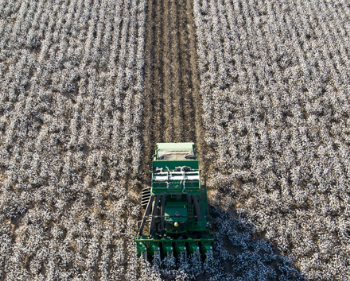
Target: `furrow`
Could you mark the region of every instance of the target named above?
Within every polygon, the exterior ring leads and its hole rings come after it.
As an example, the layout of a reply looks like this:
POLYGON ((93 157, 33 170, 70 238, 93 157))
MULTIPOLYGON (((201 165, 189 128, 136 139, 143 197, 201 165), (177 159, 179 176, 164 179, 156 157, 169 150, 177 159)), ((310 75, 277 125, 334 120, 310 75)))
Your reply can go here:
POLYGON ((153 129, 152 122, 154 114, 153 109, 153 103, 154 101, 152 87, 152 83, 153 77, 152 68, 154 60, 153 52, 152 50, 154 46, 154 35, 155 23, 152 17, 155 0, 149 0, 148 3, 146 14, 147 13, 146 19, 147 23, 145 33, 145 63, 144 80, 145 88, 144 92, 143 111, 143 125, 142 130, 143 148, 143 153, 141 162, 142 180, 143 182, 147 182, 150 174, 146 172, 150 170, 151 157, 152 155, 152 146, 153 136, 152 131, 153 129))
POLYGON ((163 118, 164 115, 163 110, 163 102, 164 98, 163 93, 163 85, 162 74, 163 70, 162 55, 162 24, 164 24, 162 21, 163 9, 162 0, 157 0, 154 6, 155 8, 154 15, 155 13, 154 40, 154 49, 153 47, 154 62, 152 66, 153 76, 152 90, 152 94, 154 98, 154 118, 152 124, 152 128, 154 139, 159 142, 163 141, 165 123, 164 125, 163 118))
POLYGON ((162 1, 163 11, 163 16, 161 25, 163 30, 162 43, 163 48, 161 49, 163 61, 162 62, 163 83, 164 89, 163 93, 164 97, 164 114, 165 118, 164 135, 165 136, 164 141, 167 142, 172 141, 174 133, 173 126, 173 117, 174 109, 172 105, 172 102, 175 97, 173 95, 173 90, 176 85, 174 85, 172 77, 173 77, 173 63, 171 55, 172 46, 171 42, 172 38, 171 34, 175 31, 171 28, 170 24, 172 16, 169 10, 170 8, 170 1, 162 1))
POLYGON ((194 127, 195 125, 193 103, 193 84, 191 80, 191 75, 192 71, 190 62, 193 55, 193 49, 190 49, 189 40, 190 42, 189 33, 189 20, 187 12, 186 2, 187 1, 183 0, 178 2, 179 27, 180 41, 179 39, 180 46, 179 50, 180 52, 181 86, 181 91, 183 96, 181 105, 182 109, 183 127, 183 141, 195 141, 195 132, 194 127))
POLYGON ((185 0, 175 1, 153 0, 148 3, 146 26, 145 53, 145 82, 143 122, 143 150, 141 164, 143 175, 143 183, 148 185, 150 175, 151 159, 156 142, 170 142, 174 141, 181 142, 194 141, 198 151, 201 151, 200 145, 204 143, 200 140, 202 136, 201 129, 201 116, 200 107, 201 99, 199 93, 199 78, 198 78, 193 7, 191 1, 185 0))

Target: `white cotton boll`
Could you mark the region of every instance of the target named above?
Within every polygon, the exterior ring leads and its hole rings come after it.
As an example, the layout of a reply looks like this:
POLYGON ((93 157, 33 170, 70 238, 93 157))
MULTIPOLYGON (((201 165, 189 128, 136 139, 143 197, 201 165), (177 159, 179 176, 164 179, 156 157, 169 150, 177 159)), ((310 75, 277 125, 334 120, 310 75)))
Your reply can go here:
MULTIPOLYGON (((108 140, 111 133, 115 142, 123 141, 123 129, 117 124, 119 130, 109 131, 109 123, 104 121, 106 110, 114 110, 114 93, 110 92, 103 93, 100 104, 95 103, 96 95, 104 91, 100 88, 100 82, 108 77, 107 73, 103 73, 97 78, 94 64, 99 60, 99 52, 108 57, 110 53, 99 50, 112 34, 104 36, 105 22, 111 23, 115 20, 114 7, 119 14, 130 9, 129 15, 132 22, 139 24, 139 29, 123 30, 124 49, 139 45, 137 51, 125 52, 126 60, 116 61, 118 67, 129 66, 127 85, 135 90, 137 95, 142 94, 143 39, 136 36, 144 36, 145 6, 143 1, 127 3, 121 2, 111 6, 112 10, 107 13, 105 2, 94 6, 94 10, 85 1, 74 1, 70 3, 57 3, 53 5, 40 1, 36 3, 17 3, 10 1, 9 5, 14 21, 9 22, 10 27, 15 25, 15 32, 0 39, 1 46, 6 46, 6 40, 12 45, 29 47, 31 51, 12 52, 17 57, 15 62, 11 59, 6 62, 10 67, 5 72, 2 64, 0 76, 8 80, 3 86, 10 90, 2 98, 7 99, 6 116, 12 119, 1 123, 1 128, 5 130, 4 144, 12 146, 13 155, 8 157, 2 152, 1 164, 6 164, 6 169, 10 169, 6 175, 10 177, 8 183, 19 192, 18 196, 30 209, 38 203, 38 207, 41 211, 42 219, 32 218, 32 222, 47 224, 48 220, 56 217, 42 208, 48 204, 60 215, 67 215, 67 220, 71 220, 72 202, 81 198, 89 204, 90 190, 95 190, 96 180, 103 181, 99 186, 102 194, 92 192, 91 199, 99 206, 109 193, 109 162, 105 163, 106 159, 113 159, 112 167, 121 162, 117 146, 111 157, 98 151, 89 152, 95 148, 105 151, 114 150, 108 140), (86 63, 80 70, 75 69, 76 58, 86 63), (25 107, 17 106, 11 110, 11 104, 19 99, 25 107), (138 74, 138 85, 133 85, 133 72, 138 74), (95 120, 90 120, 91 110, 98 112, 95 120), (46 87, 48 92, 43 94, 40 87, 46 87), (93 145, 89 145, 91 134, 94 138, 93 145), (126 45, 128 32, 132 39, 126 45), (21 165, 20 170, 16 168, 18 160, 21 165), (31 87, 25 88, 29 80, 31 87), (70 60, 66 62, 65 52, 70 60), (91 123, 96 127, 91 131, 91 123), (47 182, 53 185, 44 187, 47 182), (73 107, 66 106, 69 101, 73 107), (139 10, 133 9, 138 4, 139 10), (20 112, 26 114, 24 119, 20 112), (83 45, 79 40, 86 41, 83 45), (23 138, 32 138, 27 141, 23 138)), ((44 278, 41 272, 46 272, 48 278, 65 278, 72 275, 77 275, 78 268, 84 264, 91 265, 93 261, 84 262, 81 253, 77 253, 77 259, 64 257, 65 266, 59 270, 60 260, 47 257, 35 260, 22 271, 18 269, 9 270, 17 273, 8 279, 26 279, 24 274, 28 269, 39 280, 44 278), (41 269, 41 264, 45 264, 45 268, 41 269), (69 266, 71 271, 65 271, 69 266)), ((135 145, 133 160, 132 168, 136 174, 140 164, 140 146, 138 140, 139 136, 132 127, 130 131, 126 130, 126 141, 119 146, 125 146, 132 135, 135 145)), ((12 200, 5 212, 25 225, 29 222, 20 218, 26 209, 7 193, 5 202, 12 200)), ((126 105, 135 116, 127 125, 132 121, 139 125, 143 107, 138 105, 131 111, 134 92, 127 100, 120 99, 117 118, 121 121, 120 109, 126 105)), ((74 238, 69 236, 67 229, 56 226, 54 221, 51 231, 47 232, 50 237, 57 240, 49 246, 53 248, 68 234, 66 241, 73 244, 74 238)), ((100 267, 102 278, 109 280, 108 254, 102 256, 100 267)), ((94 230, 74 230, 76 234, 88 235, 92 232, 101 233, 101 226, 93 226, 94 230)), ((118 278, 123 276, 124 265, 120 264, 113 270, 118 278)), ((118 189, 117 196, 121 197, 127 195, 127 191, 122 184, 123 189, 118 189)), ((116 35, 114 43, 107 46, 120 46, 120 37, 116 35)), ((8 30, 1 21, 0 32, 3 36, 8 30)), ((139 212, 137 206, 132 206, 132 214, 137 216, 139 212)), ((92 271, 87 270, 86 277, 93 277, 92 271)), ((47 252, 48 243, 40 246, 47 252)), ((123 222, 117 228, 123 232, 123 222)), ((97 247, 105 247, 104 244, 95 243, 97 247)), ((18 244, 18 249, 24 248, 23 244, 18 244)), ((96 251, 90 248, 92 257, 96 251)), ((3 186, 7 190, 7 180, 3 186)), ((13 260, 20 264, 23 260, 13 260)), ((8 263, 7 269, 14 267, 8 263)), ((128 163, 129 159, 125 159, 123 164, 128 163)), ((115 88, 115 84, 111 83, 110 87, 115 88)), ((120 79, 121 85, 126 82, 120 79)), ((128 203, 127 199, 121 208, 128 203)), ((105 28, 110 30, 111 24, 105 28)), ((115 72, 115 65, 111 75, 115 72)))
MULTIPOLYGON (((255 216, 253 221, 257 229, 261 229, 262 223, 268 232, 274 228, 275 222, 270 216, 270 210, 285 215, 293 212, 292 206, 299 208, 314 221, 318 216, 309 213, 317 210, 321 214, 338 214, 341 203, 338 199, 339 185, 346 186, 347 174, 345 167, 339 164, 340 158, 344 164, 347 155, 344 151, 348 138, 342 126, 347 119, 340 116, 348 104, 340 89, 345 77, 346 59, 341 61, 345 36, 340 36, 345 17, 341 11, 329 3, 322 3, 318 10, 314 4, 300 1, 275 5, 270 4, 254 6, 249 2, 236 1, 232 3, 209 1, 210 5, 195 0, 194 10, 197 26, 199 69, 201 73, 201 88, 204 94, 203 115, 207 132, 205 139, 208 146, 216 148, 216 167, 224 166, 242 181, 253 180, 255 193, 261 188, 268 188, 270 193, 266 195, 266 207, 254 211, 252 200, 242 196, 249 192, 246 187, 234 195, 238 198, 244 198, 240 204, 249 205, 250 216, 255 216), (230 54, 226 47, 231 46, 239 46, 244 49, 243 55, 239 55, 239 48, 235 50, 233 68, 243 89, 242 93, 232 93, 232 96, 242 95, 250 109, 238 113, 230 108, 230 104, 224 106, 234 113, 234 131, 231 124, 226 127, 220 125, 224 116, 217 89, 220 84, 212 80, 219 68, 222 74, 218 78, 224 80, 224 69, 219 57, 223 55, 227 64, 230 60, 230 54), (223 150, 227 145, 228 135, 234 135, 228 155, 223 150), (221 44, 213 44, 212 38, 221 37, 221 44), (268 13, 267 22, 262 26, 263 17, 262 13, 268 13), (261 106, 268 109, 268 114, 262 114, 261 106), (338 90, 335 96, 332 82, 338 90), (313 198, 323 198, 318 204, 313 198), (336 23, 340 32, 336 32, 334 27, 336 23), (255 94, 258 89, 261 91, 259 97, 255 94), (266 127, 259 127, 261 120, 266 127), (277 202, 272 204, 268 201, 273 200, 277 202), (230 29, 226 28, 226 20, 230 29)), ((288 251, 297 263, 301 256, 288 246, 289 241, 295 245, 295 249, 303 247, 297 238, 297 234, 287 240, 278 234, 268 235, 269 239, 277 239, 283 249, 288 251)), ((333 262, 327 261, 323 270, 317 265, 311 257, 302 261, 302 272, 310 272, 311 267, 317 274, 309 276, 321 276, 331 269, 333 262)), ((287 216, 284 221, 292 220, 297 222, 298 218, 287 216)), ((309 228, 307 233, 317 233, 315 229, 309 228)), ((327 227, 328 232, 334 227, 333 223, 327 227)), ((337 279, 341 279, 342 274, 338 271, 337 279)), ((336 251, 326 257, 335 257, 336 251)), ((241 207, 238 211, 243 214, 241 207)))

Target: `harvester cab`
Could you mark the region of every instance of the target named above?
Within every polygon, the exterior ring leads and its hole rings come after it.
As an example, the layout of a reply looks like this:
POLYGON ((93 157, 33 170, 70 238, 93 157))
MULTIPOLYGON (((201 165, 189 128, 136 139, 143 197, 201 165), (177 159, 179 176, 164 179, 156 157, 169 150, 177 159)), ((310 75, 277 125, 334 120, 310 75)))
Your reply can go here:
POLYGON ((207 192, 205 178, 202 179, 198 161, 193 143, 157 143, 152 165, 152 176, 151 187, 147 188, 142 191, 142 206, 145 210, 142 220, 138 222, 135 237, 138 255, 147 259, 153 256, 164 257, 183 255, 186 259, 187 254, 204 255, 212 255, 212 243, 214 240, 214 232, 211 231, 212 220, 208 212, 207 192))

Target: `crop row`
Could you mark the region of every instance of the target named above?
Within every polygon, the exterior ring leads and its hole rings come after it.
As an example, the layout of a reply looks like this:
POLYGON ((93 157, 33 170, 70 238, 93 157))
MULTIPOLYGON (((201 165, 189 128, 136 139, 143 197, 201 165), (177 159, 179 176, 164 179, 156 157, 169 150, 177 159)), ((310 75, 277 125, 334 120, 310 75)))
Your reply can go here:
POLYGON ((234 208, 242 221, 251 226, 253 232, 260 235, 277 246, 279 250, 291 260, 306 278, 346 280, 348 275, 350 231, 349 195, 350 173, 349 159, 350 153, 349 84, 350 70, 349 28, 348 19, 350 10, 346 1, 330 1, 316 0, 312 1, 232 0, 195 0, 194 11, 197 25, 199 68, 201 79, 201 92, 203 96, 203 118, 206 131, 206 142, 216 153, 207 153, 207 159, 214 163, 218 173, 211 177, 211 185, 217 188, 213 204, 225 202, 234 208), (227 192, 233 201, 227 203, 227 192))
POLYGON ((96 1, 84 0, 62 1, 1 1, 0 6, 0 174, 1 179, 0 188, 0 280, 42 280, 47 279, 104 280, 135 279, 138 267, 132 237, 136 220, 140 211, 134 198, 129 193, 137 184, 128 178, 139 173, 141 150, 139 129, 142 111, 145 16, 146 1, 138 0, 96 1))

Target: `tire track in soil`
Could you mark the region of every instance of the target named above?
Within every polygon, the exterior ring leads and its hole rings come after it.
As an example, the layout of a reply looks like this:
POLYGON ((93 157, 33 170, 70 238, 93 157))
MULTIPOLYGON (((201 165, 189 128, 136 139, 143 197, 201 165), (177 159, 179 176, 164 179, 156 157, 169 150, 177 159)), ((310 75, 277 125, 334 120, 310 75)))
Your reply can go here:
POLYGON ((140 179, 144 187, 150 184, 150 179, 152 156, 157 142, 171 142, 175 140, 179 142, 195 142, 202 170, 206 171, 202 155, 205 145, 202 130, 201 106, 202 100, 199 90, 200 83, 197 68, 197 61, 195 27, 193 11, 193 2, 189 0, 150 0, 147 7, 145 53, 145 84, 143 118, 143 151, 141 163, 141 170, 143 174, 140 179))

